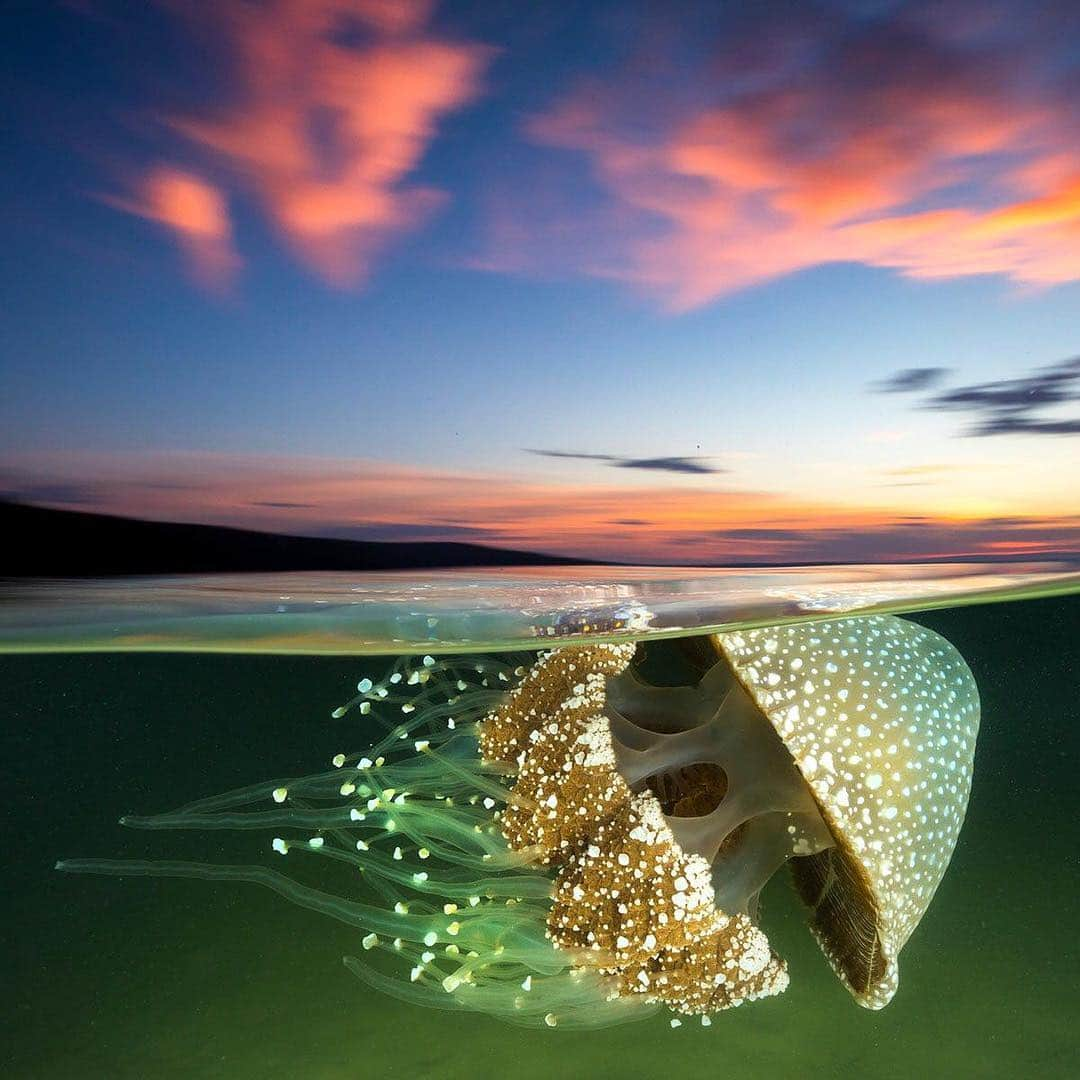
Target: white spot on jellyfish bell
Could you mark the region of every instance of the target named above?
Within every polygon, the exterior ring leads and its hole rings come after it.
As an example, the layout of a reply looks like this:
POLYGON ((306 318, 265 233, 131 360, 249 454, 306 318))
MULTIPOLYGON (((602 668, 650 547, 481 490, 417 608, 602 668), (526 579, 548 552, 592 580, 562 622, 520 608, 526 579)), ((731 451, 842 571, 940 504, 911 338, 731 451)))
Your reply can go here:
POLYGON ((978 692, 970 670, 953 646, 932 631, 893 616, 866 616, 715 635, 718 647, 782 739, 807 781, 838 844, 824 851, 791 860, 798 891, 813 910, 812 928, 833 968, 860 1004, 880 1009, 892 998, 898 983, 897 956, 926 911, 952 855, 967 806, 980 713, 978 692), (807 680, 806 671, 829 672, 828 679, 807 680), (827 759, 836 770, 819 768, 827 759))

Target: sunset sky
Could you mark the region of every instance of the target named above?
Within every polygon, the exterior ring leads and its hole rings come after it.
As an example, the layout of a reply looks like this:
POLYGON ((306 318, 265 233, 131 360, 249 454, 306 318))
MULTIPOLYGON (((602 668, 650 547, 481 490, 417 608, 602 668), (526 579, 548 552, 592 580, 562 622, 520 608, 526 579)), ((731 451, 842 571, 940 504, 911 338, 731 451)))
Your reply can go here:
POLYGON ((1057 2, 521 3, 406 0, 43 1, 15 3, 4 33, 3 317, 0 321, 0 495, 41 505, 360 539, 448 539, 640 562, 871 560, 1080 551, 1080 5, 1057 2))

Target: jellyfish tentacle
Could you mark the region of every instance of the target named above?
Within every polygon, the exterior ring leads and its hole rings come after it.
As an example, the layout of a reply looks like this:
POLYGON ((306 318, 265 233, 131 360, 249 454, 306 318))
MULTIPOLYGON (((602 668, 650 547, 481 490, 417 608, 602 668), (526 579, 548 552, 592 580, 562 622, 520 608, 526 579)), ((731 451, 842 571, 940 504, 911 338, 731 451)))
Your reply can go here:
POLYGON ((490 876, 481 878, 463 877, 450 872, 444 867, 427 872, 415 872, 405 860, 384 856, 371 847, 361 854, 356 851, 325 844, 314 848, 308 843, 301 842, 288 845, 288 850, 334 859, 356 867, 367 873, 372 873, 410 891, 430 895, 442 896, 452 899, 467 899, 472 896, 495 898, 534 899, 543 901, 550 898, 550 882, 544 877, 532 874, 490 876))
POLYGON ((348 809, 322 810, 282 810, 249 811, 241 813, 211 813, 173 812, 150 816, 126 815, 120 819, 120 824, 132 828, 148 831, 173 830, 260 830, 270 828, 290 827, 309 830, 332 828, 349 823, 348 809))
MULTIPOLYGON (((359 880, 386 905, 361 904, 312 889, 272 869, 189 863, 71 862, 63 869, 92 873, 180 876, 261 884, 310 909, 333 915, 365 931, 364 948, 384 948, 411 964, 408 983, 390 980, 407 995, 429 990, 445 996, 453 989, 462 995, 458 1007, 497 1011, 516 1022, 555 1023, 554 1008, 582 1009, 605 999, 594 980, 569 996, 559 989, 574 968, 572 954, 555 949, 547 936, 546 914, 550 906, 551 878, 538 867, 534 851, 511 851, 493 820, 493 810, 509 802, 505 765, 479 760, 475 722, 490 710, 494 694, 468 691, 451 703, 444 687, 412 700, 424 702, 416 715, 392 726, 364 755, 335 755, 333 771, 242 788, 153 816, 130 816, 124 824, 142 828, 276 829, 276 852, 320 856, 356 868, 359 880), (425 738, 407 739, 424 730, 425 738)), ((623 1009, 621 1013, 643 1015, 642 1008, 623 1009)))
MULTIPOLYGON (((482 709, 487 704, 494 704, 500 696, 499 686, 510 682, 514 669, 513 665, 489 656, 466 664, 456 657, 438 659, 426 654, 417 665, 414 657, 399 657, 377 683, 368 677, 357 684, 357 692, 352 698, 331 712, 335 719, 341 718, 358 705, 365 715, 371 712, 373 704, 410 705, 410 710, 428 706, 433 697, 441 694, 445 697, 448 688, 453 687, 460 694, 468 692, 477 681, 486 694, 474 689, 469 699, 469 707, 482 709), (409 686, 426 687, 417 695, 409 695, 409 686)), ((458 700, 451 690, 450 703, 458 700)), ((376 719, 381 723, 386 723, 377 712, 376 719)))
POLYGON ((262 885, 295 903, 355 927, 393 936, 407 937, 420 941, 430 929, 430 921, 416 915, 410 924, 408 915, 395 915, 375 906, 362 904, 303 885, 284 874, 264 866, 232 866, 186 861, 166 861, 73 859, 57 861, 56 869, 65 872, 113 876, 177 877, 219 881, 230 881, 262 885))
POLYGON ((489 968, 471 969, 465 966, 466 975, 438 982, 420 976, 415 983, 405 983, 389 977, 356 957, 345 957, 345 966, 369 987, 414 1004, 448 1010, 483 1012, 515 1025, 586 1029, 639 1020, 655 1012, 658 1006, 622 997, 611 997, 610 980, 603 976, 569 968, 569 964, 547 976, 534 976, 526 982, 517 980, 518 972, 501 976, 489 968))

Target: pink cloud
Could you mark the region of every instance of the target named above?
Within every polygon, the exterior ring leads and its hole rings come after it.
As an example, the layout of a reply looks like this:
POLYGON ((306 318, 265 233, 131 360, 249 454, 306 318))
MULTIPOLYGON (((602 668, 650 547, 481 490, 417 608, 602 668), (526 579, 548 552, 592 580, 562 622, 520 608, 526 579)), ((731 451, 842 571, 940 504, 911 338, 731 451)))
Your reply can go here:
POLYGON ((475 98, 490 49, 435 39, 424 32, 431 4, 391 0, 274 0, 264 4, 229 4, 185 12, 219 34, 230 60, 235 92, 231 104, 199 116, 172 116, 167 123, 229 176, 232 184, 255 195, 270 219, 301 259, 334 285, 349 286, 363 281, 388 238, 420 225, 445 196, 434 188, 408 183, 446 115, 475 98))
POLYGON ((240 265, 240 260, 233 248, 232 231, 225 197, 217 187, 194 173, 161 164, 149 170, 135 182, 133 192, 127 197, 107 197, 104 201, 116 208, 162 225, 170 231, 183 253, 193 276, 198 283, 214 291, 227 289, 240 265))
MULTIPOLYGON (((580 153, 611 205, 620 230, 569 257, 579 271, 626 281, 678 311, 699 306, 727 293, 827 262, 852 261, 926 279, 996 273, 1023 285, 1050 285, 1080 279, 1080 144, 1069 99, 1044 83, 1019 81, 1039 66, 1030 54, 1004 51, 992 38, 955 42, 956 25, 944 30, 900 15, 878 22, 858 36, 837 20, 788 28, 803 47, 789 49, 750 77, 736 55, 745 43, 736 35, 716 47, 707 73, 667 71, 668 84, 640 79, 640 65, 631 65, 625 77, 584 84, 527 124, 527 136, 540 145, 580 153), (701 84, 688 105, 687 81, 701 84)), ((543 221, 520 204, 512 234, 498 227, 513 216, 502 201, 489 252, 479 265, 517 269, 527 248, 523 222, 531 222, 539 251, 545 252, 577 212, 571 206, 543 221)))

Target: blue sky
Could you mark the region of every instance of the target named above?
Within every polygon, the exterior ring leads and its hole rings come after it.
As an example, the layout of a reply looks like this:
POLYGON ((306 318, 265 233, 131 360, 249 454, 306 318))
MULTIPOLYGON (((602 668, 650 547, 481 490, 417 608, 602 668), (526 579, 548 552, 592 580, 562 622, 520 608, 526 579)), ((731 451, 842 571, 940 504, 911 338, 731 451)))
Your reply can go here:
POLYGON ((1065 367, 1080 347, 1080 22, 1048 5, 947 4, 830 4, 701 6, 576 4, 531 13, 505 4, 441 5, 383 0, 280 0, 271 3, 22 5, 4 46, 13 121, 0 197, 6 318, 0 326, 0 485, 10 496, 81 508, 337 535, 452 537, 645 561, 862 557, 1075 550, 1080 508, 1080 375, 1065 367), (913 368, 935 369, 919 391, 886 392, 891 377, 913 368))

